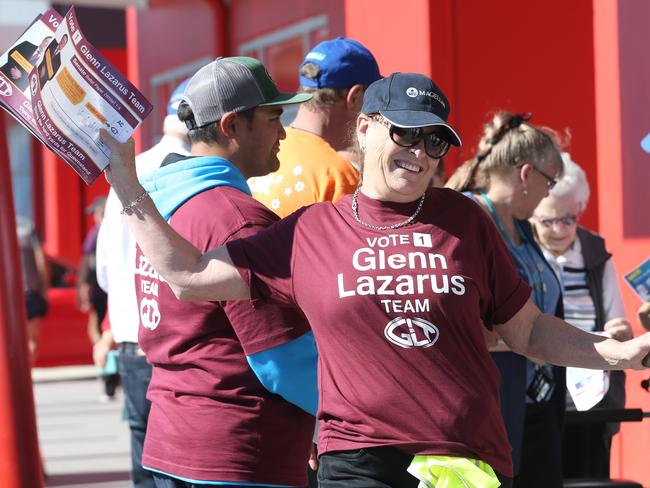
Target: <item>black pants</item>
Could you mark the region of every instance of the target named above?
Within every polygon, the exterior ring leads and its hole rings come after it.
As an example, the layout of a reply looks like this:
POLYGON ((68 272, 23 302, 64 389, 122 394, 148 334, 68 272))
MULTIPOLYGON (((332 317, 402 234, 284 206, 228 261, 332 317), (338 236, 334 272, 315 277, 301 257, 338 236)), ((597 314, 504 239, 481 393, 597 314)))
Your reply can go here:
MULTIPOLYGON (((318 474, 319 488, 418 488, 419 480, 406 471, 413 459, 413 456, 393 447, 383 447, 367 448, 356 450, 331 452, 320 456, 318 474)), ((503 488, 510 488, 512 480, 497 473, 503 488)))
POLYGON ((25 301, 27 309, 27 319, 31 320, 35 318, 42 318, 47 314, 48 310, 48 303, 44 295, 39 292, 35 291, 26 291, 25 294, 25 301))
POLYGON ((102 375, 101 377, 104 387, 104 392, 108 397, 113 398, 115 394, 116 390, 120 383, 120 377, 118 373, 114 374, 102 375))
POLYGON ((318 488, 319 484, 318 486, 317 472, 308 467, 307 470, 308 479, 308 483, 307 488, 318 488))
POLYGON ((530 404, 526 406, 526 416, 520 473, 514 479, 514 488, 563 488, 562 461, 562 419, 563 411, 553 402, 546 403, 530 404))
POLYGON ((575 424, 565 426, 563 446, 564 478, 601 478, 608 479, 610 475, 610 455, 611 437, 607 431, 606 424, 575 424))

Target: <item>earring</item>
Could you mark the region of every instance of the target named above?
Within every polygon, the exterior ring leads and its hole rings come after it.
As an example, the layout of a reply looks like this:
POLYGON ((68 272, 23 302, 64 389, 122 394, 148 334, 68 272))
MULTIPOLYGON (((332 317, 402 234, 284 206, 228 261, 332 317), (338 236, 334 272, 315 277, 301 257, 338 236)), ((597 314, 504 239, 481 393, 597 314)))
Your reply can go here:
POLYGON ((523 194, 526 196, 528 195, 528 191, 525 187, 523 190, 523 194))
POLYGON ((366 148, 366 145, 364 141, 359 141, 359 146, 362 152, 365 152, 366 148))

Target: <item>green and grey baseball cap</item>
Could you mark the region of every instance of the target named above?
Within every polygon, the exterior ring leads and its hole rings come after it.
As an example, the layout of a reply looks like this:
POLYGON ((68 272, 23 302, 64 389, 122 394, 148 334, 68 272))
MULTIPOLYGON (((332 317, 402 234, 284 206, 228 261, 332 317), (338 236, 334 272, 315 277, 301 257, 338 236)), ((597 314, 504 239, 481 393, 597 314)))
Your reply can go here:
POLYGON ((311 98, 310 94, 281 93, 278 89, 265 67, 259 60, 248 57, 222 57, 201 68, 191 79, 184 92, 182 98, 190 107, 194 115, 194 125, 190 120, 186 122, 190 129, 203 126, 220 120, 226 112, 239 112, 259 106, 266 106, 292 104, 305 102, 311 98))

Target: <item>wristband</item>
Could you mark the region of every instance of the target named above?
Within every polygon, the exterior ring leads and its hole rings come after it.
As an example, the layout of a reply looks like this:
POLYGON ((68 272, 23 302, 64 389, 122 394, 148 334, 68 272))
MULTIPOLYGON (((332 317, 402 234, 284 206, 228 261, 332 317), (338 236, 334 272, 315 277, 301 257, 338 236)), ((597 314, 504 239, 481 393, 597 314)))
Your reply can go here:
POLYGON ((137 206, 140 203, 149 195, 148 191, 144 190, 142 194, 139 196, 133 201, 127 205, 123 207, 123 208, 120 212, 121 215, 129 215, 133 214, 134 210, 137 206))

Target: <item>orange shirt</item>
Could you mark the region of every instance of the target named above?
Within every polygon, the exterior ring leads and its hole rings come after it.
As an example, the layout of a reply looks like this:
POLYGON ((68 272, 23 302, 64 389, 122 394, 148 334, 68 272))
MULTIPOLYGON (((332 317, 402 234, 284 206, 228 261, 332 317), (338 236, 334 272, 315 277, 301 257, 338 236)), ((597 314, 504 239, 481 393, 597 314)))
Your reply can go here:
POLYGON ((336 201, 347 194, 353 193, 357 185, 359 176, 358 172, 347 160, 342 157, 321 137, 301 130, 286 128, 287 138, 281 141, 279 155, 280 167, 278 171, 262 177, 252 178, 249 182, 254 197, 281 217, 285 217, 302 207, 321 201, 336 201))

